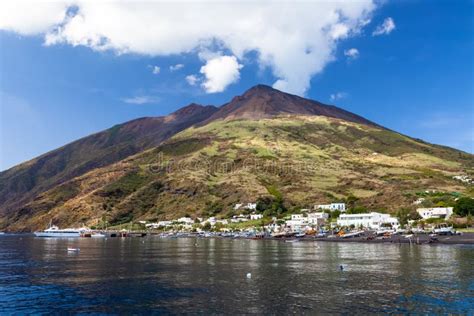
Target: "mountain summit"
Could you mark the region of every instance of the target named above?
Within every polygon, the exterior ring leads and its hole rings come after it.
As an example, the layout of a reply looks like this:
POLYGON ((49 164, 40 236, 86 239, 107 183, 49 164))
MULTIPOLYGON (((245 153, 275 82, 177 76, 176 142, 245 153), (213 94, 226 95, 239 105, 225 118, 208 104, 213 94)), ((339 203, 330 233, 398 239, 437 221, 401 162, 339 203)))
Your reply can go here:
POLYGON ((103 217, 115 225, 132 221, 170 219, 189 214, 195 216, 231 216, 236 203, 261 200, 270 205, 277 199, 288 209, 308 208, 317 203, 346 200, 357 201, 357 206, 373 210, 397 211, 402 207, 412 207, 418 192, 433 190, 440 192, 471 192, 467 185, 455 180, 453 175, 474 174, 474 156, 457 150, 420 141, 384 128, 364 118, 337 107, 285 93, 263 85, 257 85, 220 107, 198 105, 193 103, 166 116, 141 118, 117 125, 107 130, 88 136, 0 173, 0 230, 32 230, 42 228, 51 220, 59 226, 96 225, 103 217))
POLYGON ((332 105, 328 105, 315 101, 307 99, 280 91, 265 85, 256 85, 248 90, 240 96, 234 97, 229 103, 225 104, 215 113, 203 123, 207 123, 217 119, 256 119, 269 118, 281 115, 310 115, 325 116, 340 119, 351 122, 374 126, 378 125, 362 117, 332 105))

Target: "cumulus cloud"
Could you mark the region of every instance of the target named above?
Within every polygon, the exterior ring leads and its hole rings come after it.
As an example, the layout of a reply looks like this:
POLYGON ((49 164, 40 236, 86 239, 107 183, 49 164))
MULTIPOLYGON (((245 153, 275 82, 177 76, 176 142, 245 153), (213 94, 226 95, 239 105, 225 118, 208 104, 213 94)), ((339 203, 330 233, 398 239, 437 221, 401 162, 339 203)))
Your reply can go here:
POLYGON ((122 101, 129 104, 134 104, 139 105, 152 103, 156 103, 158 100, 157 98, 152 96, 143 95, 141 96, 136 96, 128 98, 123 98, 122 101))
POLYGON ((161 69, 159 66, 150 66, 151 70, 152 68, 152 73, 156 75, 160 73, 161 69))
POLYGON ((394 20, 390 17, 389 17, 385 19, 381 25, 377 26, 377 28, 373 31, 372 36, 386 35, 390 34, 396 27, 394 20))
POLYGON ((350 49, 344 51, 344 55, 349 59, 356 59, 358 58, 360 54, 358 49, 354 48, 350 48, 350 49))
POLYGON ((345 92, 337 92, 335 93, 330 95, 330 100, 332 101, 336 101, 347 97, 349 95, 345 92))
POLYGON ((199 82, 199 78, 195 75, 189 75, 185 77, 185 79, 189 85, 194 86, 199 82))
POLYGON ((169 68, 170 71, 172 72, 182 69, 184 66, 184 64, 178 64, 174 65, 171 65, 169 68))
POLYGON ((239 64, 235 56, 219 56, 208 60, 205 65, 201 67, 200 72, 202 74, 205 76, 205 80, 202 85, 206 92, 210 93, 223 92, 227 86, 238 81, 240 77, 240 70, 244 65, 239 64))
POLYGON ((173 1, 106 1, 66 0, 48 5, 44 2, 21 0, 0 0, 0 29, 8 29, 25 35, 44 34, 46 45, 64 44, 86 46, 98 51, 111 50, 119 54, 130 53, 158 56, 198 52, 203 49, 211 50, 217 46, 228 55, 234 56, 242 63, 248 52, 256 52, 257 61, 262 68, 268 67, 276 78, 274 87, 288 92, 303 95, 309 86, 311 77, 321 72, 327 64, 333 60, 338 42, 359 33, 371 16, 376 7, 375 0, 341 1, 308 1, 295 3, 291 1, 221 1, 217 2, 195 1, 189 2, 173 1))

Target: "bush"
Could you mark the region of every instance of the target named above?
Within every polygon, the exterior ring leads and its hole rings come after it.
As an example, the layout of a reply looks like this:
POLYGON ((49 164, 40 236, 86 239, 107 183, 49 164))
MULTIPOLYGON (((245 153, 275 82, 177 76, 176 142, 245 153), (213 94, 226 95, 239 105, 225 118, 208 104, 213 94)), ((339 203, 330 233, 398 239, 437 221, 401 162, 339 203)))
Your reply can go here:
POLYGON ((355 214, 366 213, 368 211, 366 207, 362 206, 357 206, 352 208, 351 208, 346 212, 349 214, 355 214))
POLYGON ((456 202, 454 208, 454 212, 459 215, 461 216, 474 215, 474 199, 467 197, 462 197, 464 198, 459 198, 456 202))

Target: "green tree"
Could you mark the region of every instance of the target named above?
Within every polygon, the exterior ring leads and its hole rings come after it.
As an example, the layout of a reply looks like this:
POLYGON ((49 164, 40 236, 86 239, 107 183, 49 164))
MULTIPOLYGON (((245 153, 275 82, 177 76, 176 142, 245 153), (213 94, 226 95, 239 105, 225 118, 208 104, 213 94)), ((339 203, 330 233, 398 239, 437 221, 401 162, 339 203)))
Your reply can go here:
POLYGON ((211 224, 208 222, 206 222, 203 226, 203 230, 208 231, 211 229, 211 224))
POLYGON ((346 199, 346 203, 349 209, 350 208, 354 208, 356 204, 356 202, 360 199, 358 198, 357 197, 353 195, 349 195, 346 199))
POLYGON ((422 218, 419 213, 415 210, 411 210, 408 217, 409 217, 410 220, 418 220, 422 219, 422 218))
POLYGON ((454 207, 454 212, 459 215, 461 216, 474 215, 474 199, 467 197, 462 197, 457 200, 454 207))
POLYGON ((257 203, 256 208, 260 213, 264 212, 269 209, 272 203, 272 199, 269 197, 260 197, 257 199, 257 203))
POLYGON ((336 210, 332 211, 334 212, 329 211, 329 217, 333 219, 337 219, 340 216, 341 212, 342 211, 336 210))
POLYGON ((403 227, 408 224, 409 214, 410 216, 410 210, 405 208, 401 208, 403 209, 398 210, 396 215, 398 219, 401 226, 403 227))

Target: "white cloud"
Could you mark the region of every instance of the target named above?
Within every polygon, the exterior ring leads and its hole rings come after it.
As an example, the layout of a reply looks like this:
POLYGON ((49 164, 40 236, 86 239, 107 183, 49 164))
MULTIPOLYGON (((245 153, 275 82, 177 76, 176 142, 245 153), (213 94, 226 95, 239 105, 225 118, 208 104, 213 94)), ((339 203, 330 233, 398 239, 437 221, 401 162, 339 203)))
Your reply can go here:
POLYGON ((332 101, 336 101, 347 97, 349 95, 345 92, 337 92, 335 93, 330 95, 330 100, 332 101))
POLYGON ((344 55, 350 59, 356 59, 358 58, 360 54, 358 49, 354 48, 350 48, 350 49, 344 51, 344 55))
POLYGON ((159 66, 151 66, 151 65, 148 67, 152 68, 152 73, 156 75, 160 73, 161 69, 159 66))
POLYGON ((172 72, 182 69, 184 66, 184 64, 178 64, 174 65, 171 65, 169 68, 170 71, 172 72))
POLYGON ((71 3, 65 1, 37 2, 17 0, 18 1, 10 0, 12 1, 2 0, 0 3, 0 30, 14 31, 23 35, 33 35, 45 33, 51 31, 54 26, 55 25, 64 21, 66 17, 67 9, 71 3))
POLYGON ((199 78, 195 75, 189 75, 185 77, 186 80, 189 85, 194 86, 199 82, 199 78))
POLYGON ((143 96, 138 96, 127 98, 123 98, 122 101, 126 103, 133 104, 141 105, 144 104, 154 103, 158 102, 158 99, 157 98, 152 96, 142 95, 143 96))
POLYGON ((291 1, 222 1, 218 2, 196 1, 110 1, 66 0, 49 5, 31 0, 0 0, 0 28, 12 30, 21 34, 45 34, 45 45, 65 44, 86 46, 98 51, 112 50, 118 53, 133 53, 151 56, 163 56, 186 53, 198 52, 204 49, 212 50, 216 45, 227 55, 232 55, 241 61, 248 52, 255 51, 260 67, 269 67, 276 79, 274 87, 293 93, 303 95, 309 86, 311 77, 321 72, 328 63, 332 61, 339 41, 358 34, 376 8, 376 0, 340 1, 307 1, 295 3, 291 1), (75 9, 66 13, 72 5, 75 9))
POLYGON ((240 70, 244 65, 239 64, 235 56, 219 56, 208 60, 205 65, 200 68, 200 73, 204 75, 206 79, 202 84, 202 86, 206 91, 208 93, 213 93, 220 92, 224 91, 227 86, 238 81, 240 77, 240 70))
POLYGON ((396 27, 394 20, 390 17, 389 17, 385 19, 381 25, 377 26, 377 27, 372 34, 373 36, 386 35, 390 34, 396 27))

